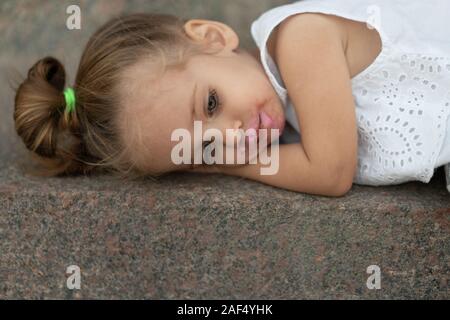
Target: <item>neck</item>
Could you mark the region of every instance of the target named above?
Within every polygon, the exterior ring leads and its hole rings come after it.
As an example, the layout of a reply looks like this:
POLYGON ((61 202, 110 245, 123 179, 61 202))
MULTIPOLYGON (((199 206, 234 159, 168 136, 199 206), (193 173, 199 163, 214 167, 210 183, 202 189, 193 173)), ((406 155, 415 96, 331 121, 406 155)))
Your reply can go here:
POLYGON ((251 55, 252 56, 259 61, 260 59, 260 51, 258 47, 254 47, 256 48, 252 48, 249 52, 251 55))

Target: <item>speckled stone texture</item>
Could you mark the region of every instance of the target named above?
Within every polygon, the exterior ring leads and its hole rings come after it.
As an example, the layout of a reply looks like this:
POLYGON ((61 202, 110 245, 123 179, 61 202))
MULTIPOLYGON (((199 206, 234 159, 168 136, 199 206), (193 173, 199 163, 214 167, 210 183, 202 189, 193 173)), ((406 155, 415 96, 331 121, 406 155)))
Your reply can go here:
MULTIPOLYGON (((12 120, 13 94, 9 89, 7 77, 2 77, 0 85, 0 134, 0 298, 67 299, 183 299, 316 299, 352 299, 391 298, 449 299, 450 196, 446 190, 443 168, 439 168, 429 184, 415 182, 389 187, 368 187, 355 185, 344 198, 332 198, 293 193, 239 178, 216 175, 172 174, 158 181, 144 180, 128 183, 112 180, 106 176, 43 179, 24 175, 18 163, 23 157, 23 147, 14 133, 12 120), (66 267, 74 264, 81 268, 81 290, 66 289, 66 267), (369 290, 366 286, 368 265, 378 265, 381 269, 381 290, 369 290)), ((3 74, 7 67, 15 66, 23 75, 38 58, 50 53, 64 61, 71 79, 83 45, 92 31, 109 17, 120 12, 155 11, 218 19, 233 25, 243 37, 243 46, 251 46, 248 29, 251 21, 267 8, 282 1, 192 1, 4 1, 0 3, 0 65, 3 74), (65 7, 79 2, 84 13, 82 31, 66 31, 65 26, 65 7)))

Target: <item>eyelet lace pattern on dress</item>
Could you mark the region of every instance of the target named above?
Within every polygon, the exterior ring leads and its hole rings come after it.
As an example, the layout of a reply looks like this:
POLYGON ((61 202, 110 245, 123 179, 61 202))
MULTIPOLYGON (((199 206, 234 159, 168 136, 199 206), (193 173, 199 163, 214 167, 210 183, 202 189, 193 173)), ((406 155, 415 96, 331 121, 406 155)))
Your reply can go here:
POLYGON ((446 130, 446 122, 450 107, 450 57, 430 56, 419 54, 407 54, 400 52, 390 52, 389 56, 383 57, 383 64, 374 70, 359 75, 353 79, 352 84, 356 107, 356 115, 358 126, 358 165, 354 182, 366 185, 380 185, 397 184, 409 181, 417 180, 428 183, 433 175, 435 164, 443 143, 446 130))

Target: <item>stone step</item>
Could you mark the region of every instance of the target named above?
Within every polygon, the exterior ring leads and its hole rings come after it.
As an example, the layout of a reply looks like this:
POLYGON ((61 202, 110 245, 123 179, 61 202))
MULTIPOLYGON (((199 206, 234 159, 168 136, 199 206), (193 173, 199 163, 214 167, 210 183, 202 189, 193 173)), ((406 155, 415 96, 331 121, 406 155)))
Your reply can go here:
POLYGON ((106 176, 42 179, 25 176, 13 165, 0 170, 0 298, 112 298, 191 299, 271 298, 275 299, 330 298, 448 298, 449 251, 449 196, 444 186, 443 170, 439 169, 429 184, 415 182, 397 186, 379 187, 354 186, 347 196, 340 198, 314 196, 286 191, 235 177, 182 173, 170 175, 158 181, 145 180, 127 183, 112 180, 106 176), (81 270, 81 290, 66 289, 66 267, 77 264, 81 270), (382 277, 380 290, 368 290, 366 269, 372 265, 379 265, 382 277))

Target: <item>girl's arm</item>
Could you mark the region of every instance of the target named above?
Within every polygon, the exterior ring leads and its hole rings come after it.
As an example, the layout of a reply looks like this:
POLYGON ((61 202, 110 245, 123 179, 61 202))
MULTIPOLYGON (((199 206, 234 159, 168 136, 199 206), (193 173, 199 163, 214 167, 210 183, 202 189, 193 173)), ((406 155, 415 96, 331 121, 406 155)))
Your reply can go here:
POLYGON ((302 141, 299 143, 279 146, 279 170, 277 174, 264 176, 260 172, 261 164, 253 164, 236 167, 226 166, 202 167, 196 171, 215 172, 219 171, 226 174, 242 176, 278 187, 300 192, 330 196, 342 196, 351 188, 357 164, 357 131, 355 109, 351 87, 351 82, 345 55, 345 34, 330 18, 316 14, 301 14, 289 18, 279 26, 277 42, 275 46, 275 58, 297 115, 297 119, 300 124, 302 141))
POLYGON ((338 197, 347 193, 352 184, 344 183, 339 171, 335 171, 330 175, 327 170, 316 166, 312 166, 306 155, 305 151, 299 142, 294 144, 289 144, 279 145, 279 156, 275 158, 272 153, 276 149, 269 147, 267 150, 267 158, 271 159, 271 164, 263 164, 258 160, 257 164, 237 165, 202 165, 192 169, 193 172, 211 173, 219 173, 242 177, 257 181, 273 186, 293 191, 311 194, 338 197), (267 175, 261 174, 261 169, 264 168, 268 169, 269 167, 277 169, 275 174, 267 175), (274 163, 278 160, 278 164, 274 163))
POLYGON ((354 100, 352 91, 351 78, 346 58, 347 38, 347 32, 335 18, 321 14, 298 14, 287 19, 278 27, 277 40, 275 46, 275 59, 295 110, 301 128, 302 146, 311 167, 323 172, 330 177, 337 177, 336 185, 339 190, 347 190, 351 188, 357 165, 357 159, 358 133, 354 100))

